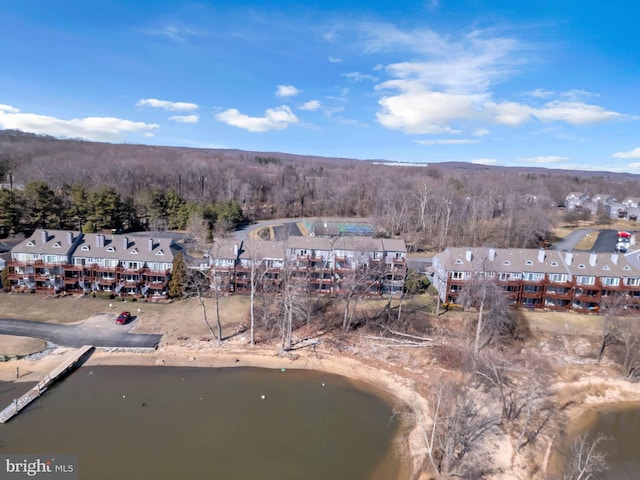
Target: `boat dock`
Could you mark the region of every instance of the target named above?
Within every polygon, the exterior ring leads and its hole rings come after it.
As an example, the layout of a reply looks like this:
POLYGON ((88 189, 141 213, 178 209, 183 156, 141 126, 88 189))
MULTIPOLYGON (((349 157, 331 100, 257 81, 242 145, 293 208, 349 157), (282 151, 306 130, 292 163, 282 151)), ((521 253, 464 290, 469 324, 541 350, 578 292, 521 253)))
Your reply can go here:
POLYGON ((8 406, 0 412, 0 423, 5 423, 17 414, 34 400, 40 396, 48 387, 63 375, 77 363, 83 356, 94 348, 92 345, 85 345, 75 351, 70 355, 59 365, 47 375, 35 386, 23 395, 15 400, 8 406))

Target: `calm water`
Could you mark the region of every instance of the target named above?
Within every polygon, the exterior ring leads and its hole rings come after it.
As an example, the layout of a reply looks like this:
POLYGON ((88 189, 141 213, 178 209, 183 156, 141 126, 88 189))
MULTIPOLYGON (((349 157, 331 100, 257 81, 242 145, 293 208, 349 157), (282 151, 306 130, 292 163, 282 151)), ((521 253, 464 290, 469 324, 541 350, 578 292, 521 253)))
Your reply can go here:
POLYGON ((607 460, 609 464, 609 469, 601 478, 605 480, 634 480, 640 478, 640 405, 599 412, 595 417, 593 425, 588 429, 593 436, 599 432, 610 438, 602 444, 602 448, 607 454, 607 460))
POLYGON ((0 425, 0 453, 76 453, 80 457, 80 479, 223 479, 227 480, 300 479, 390 480, 397 477, 399 463, 391 445, 398 426, 392 418, 392 408, 386 401, 370 392, 356 388, 343 377, 308 371, 243 368, 215 369, 161 367, 89 367, 85 366, 48 391, 42 398, 5 425, 0 425))

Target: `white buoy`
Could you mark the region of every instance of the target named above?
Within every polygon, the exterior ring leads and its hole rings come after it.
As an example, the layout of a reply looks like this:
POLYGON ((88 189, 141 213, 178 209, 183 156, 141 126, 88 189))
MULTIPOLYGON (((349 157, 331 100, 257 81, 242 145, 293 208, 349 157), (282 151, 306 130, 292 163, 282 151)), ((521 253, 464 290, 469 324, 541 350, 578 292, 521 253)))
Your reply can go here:
POLYGON ((261 399, 265 399, 267 397, 265 395, 261 395, 261 399))
POLYGON ((123 399, 126 398, 126 395, 123 395, 122 397, 123 399))
POLYGON ((325 385, 325 383, 322 383, 323 388, 325 385))

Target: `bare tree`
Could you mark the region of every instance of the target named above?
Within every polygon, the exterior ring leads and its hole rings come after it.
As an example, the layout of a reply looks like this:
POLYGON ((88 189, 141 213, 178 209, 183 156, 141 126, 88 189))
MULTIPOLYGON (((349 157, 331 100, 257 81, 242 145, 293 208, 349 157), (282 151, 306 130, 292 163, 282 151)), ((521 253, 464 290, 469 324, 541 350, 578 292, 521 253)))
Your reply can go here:
POLYGON ((488 465, 474 464, 470 459, 477 450, 482 440, 498 423, 499 419, 486 408, 478 404, 473 394, 461 384, 453 380, 443 379, 439 384, 439 388, 430 390, 429 401, 432 414, 430 427, 426 429, 423 423, 428 458, 432 468, 437 475, 449 475, 469 478, 469 472, 488 465))
POLYGON ((571 449, 567 463, 562 476, 562 480, 593 480, 598 479, 600 474, 607 470, 606 454, 601 449, 601 445, 607 438, 599 433, 594 439, 588 437, 588 435, 581 435, 574 443, 571 449))
POLYGON ((487 269, 487 258, 480 259, 480 268, 472 273, 471 277, 465 284, 458 299, 466 308, 473 307, 477 308, 478 312, 474 344, 474 353, 477 355, 481 348, 486 345, 494 338, 503 336, 514 331, 516 322, 513 314, 508 305, 507 297, 504 290, 497 282, 493 273, 487 269), (484 341, 481 345, 482 335, 486 336, 484 341))

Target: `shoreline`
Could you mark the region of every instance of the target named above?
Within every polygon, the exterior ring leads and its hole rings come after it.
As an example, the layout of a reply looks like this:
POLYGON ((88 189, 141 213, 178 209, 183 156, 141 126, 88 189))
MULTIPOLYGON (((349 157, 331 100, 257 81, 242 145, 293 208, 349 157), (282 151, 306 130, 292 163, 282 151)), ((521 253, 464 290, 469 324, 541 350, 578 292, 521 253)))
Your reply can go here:
MULTIPOLYGON (((299 350, 289 357, 279 357, 272 345, 258 346, 225 344, 218 346, 204 343, 198 346, 188 346, 162 345, 156 350, 142 353, 126 351, 95 350, 87 360, 82 363, 81 367, 102 366, 181 367, 218 368, 251 367, 256 368, 309 370, 339 375, 345 378, 356 387, 373 393, 382 398, 393 408, 401 405, 415 410, 419 408, 420 414, 428 414, 428 404, 411 386, 411 380, 378 365, 370 365, 365 358, 359 359, 352 355, 321 350, 313 351, 299 350)), ((399 429, 391 440, 391 447, 389 455, 394 454, 398 460, 399 468, 396 478, 404 480, 417 479, 424 459, 424 452, 418 427, 414 424, 408 428, 401 422, 399 429)), ((14 360, 0 364, 0 380, 11 382, 33 382, 42 378, 69 352, 70 348, 60 347, 42 359, 30 361, 25 359, 14 360), (26 373, 15 379, 16 367, 26 373)), ((376 467, 377 471, 387 456, 376 467)))
MULTIPOLYGON (((249 345, 239 340, 220 345, 194 341, 184 344, 162 344, 158 349, 147 352, 99 349, 83 362, 83 366, 113 366, 225 368, 244 367, 309 370, 339 375, 350 381, 355 387, 369 391, 382 398, 393 408, 403 410, 409 408, 415 415, 429 422, 429 403, 416 387, 420 378, 430 372, 424 371, 419 373, 382 360, 359 354, 358 349, 348 352, 319 348, 315 350, 305 348, 292 352, 290 356, 281 357, 272 344, 249 345)), ((580 379, 555 383, 553 388, 555 392, 551 399, 567 417, 566 430, 552 439, 538 457, 529 459, 539 466, 541 474, 552 473, 561 467, 563 442, 585 430, 599 411, 640 406, 640 385, 621 378, 605 378, 593 373, 580 379)), ((393 439, 389 455, 394 454, 400 468, 394 478, 406 480, 423 480, 431 477, 424 469, 427 453, 419 421, 409 424, 403 420, 393 439)), ((21 359, 0 363, 0 381, 15 382, 32 382, 40 380, 61 362, 71 349, 59 347, 50 354, 36 360, 21 359), (16 379, 16 368, 20 369, 20 377, 16 379)), ((501 461, 502 469, 494 478, 522 478, 531 466, 501 461)), ((375 468, 373 479, 378 479, 375 473, 385 461, 385 456, 375 468)), ((537 474, 532 478, 542 478, 537 474)))

